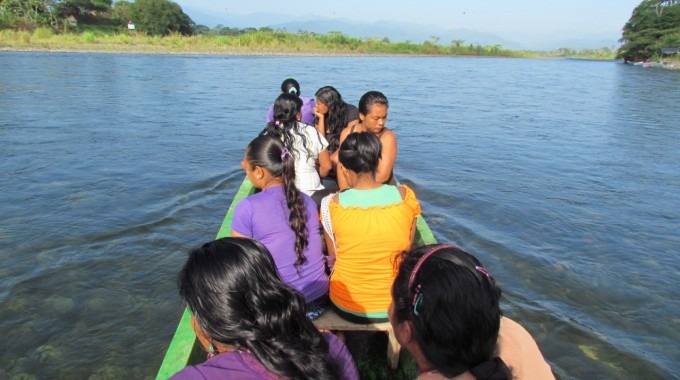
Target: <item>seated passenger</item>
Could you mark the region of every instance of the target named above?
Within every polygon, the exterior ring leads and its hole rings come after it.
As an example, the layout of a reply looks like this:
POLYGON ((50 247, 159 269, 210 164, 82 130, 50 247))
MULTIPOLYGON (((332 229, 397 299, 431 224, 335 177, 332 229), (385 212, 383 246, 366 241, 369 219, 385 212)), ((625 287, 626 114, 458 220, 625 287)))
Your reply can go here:
POLYGON ((310 197, 298 191, 295 185, 295 168, 292 153, 285 148, 280 140, 271 136, 260 136, 249 144, 241 164, 251 182, 261 191, 242 200, 236 205, 231 224, 232 236, 253 238, 266 246, 271 253, 283 280, 301 293, 305 298, 310 310, 309 318, 314 319, 320 315, 327 303, 328 281, 325 268, 317 207, 310 197))
POLYGON ((297 188, 304 193, 311 196, 316 192, 324 189, 320 179, 328 174, 331 169, 330 155, 327 149, 328 143, 324 137, 312 126, 299 122, 302 102, 297 96, 290 94, 281 94, 276 100, 274 106, 274 121, 269 123, 261 135, 268 135, 281 139, 288 150, 292 153, 295 160, 295 179, 297 188))
MULTIPOLYGON (((294 78, 288 78, 281 83, 281 94, 286 93, 296 95, 304 102, 301 108, 301 121, 306 124, 314 125, 315 113, 314 115, 315 102, 315 98, 305 97, 302 95, 299 83, 294 78)), ((268 123, 274 121, 274 106, 273 104, 269 107, 266 119, 268 123)))
POLYGON ((411 252, 402 254, 400 267, 392 288, 393 303, 390 307, 390 319, 397 341, 412 354, 420 371, 420 379, 554 379, 550 366, 546 362, 531 335, 517 323, 502 315, 499 305, 501 291, 487 271, 475 257, 452 245, 431 245, 417 248, 411 252))
POLYGON ((179 294, 192 313, 191 322, 200 344, 208 353, 208 360, 201 364, 187 367, 173 376, 172 380, 191 379, 358 379, 358 373, 351 357, 343 343, 333 335, 320 333, 305 315, 305 306, 303 297, 281 281, 274 262, 266 248, 261 244, 251 239, 227 237, 207 243, 189 252, 189 256, 178 277, 179 294))
MULTIPOLYGON (((340 145, 350 133, 357 132, 370 132, 379 137, 382 145, 382 153, 379 165, 376 171, 376 180, 381 183, 394 183, 393 174, 393 167, 396 161, 397 155, 397 142, 396 135, 386 125, 389 105, 388 100, 382 92, 374 91, 370 91, 363 95, 359 102, 359 115, 361 122, 358 124, 349 126, 342 131, 340 135, 340 145)), ((340 176, 338 179, 338 185, 341 190, 348 186, 340 176)), ((331 157, 332 161, 336 158, 331 157)))
POLYGON ((326 86, 317 90, 315 94, 316 98, 314 113, 316 117, 315 122, 315 126, 320 133, 326 138, 329 143, 329 151, 331 154, 337 150, 340 144, 339 140, 340 134, 348 125, 353 125, 359 122, 359 110, 354 106, 345 102, 339 92, 333 86, 326 86))
POLYGON ((391 299, 389 290, 395 275, 395 260, 399 253, 410 248, 414 237, 416 217, 420 214, 420 205, 411 189, 406 186, 387 185, 377 181, 375 177, 380 155, 380 141, 375 134, 366 132, 349 134, 339 149, 340 175, 344 176, 351 188, 324 198, 321 206, 326 244, 330 256, 335 255, 334 271, 330 279, 329 297, 336 312, 345 319, 356 323, 387 322, 387 312, 391 299))

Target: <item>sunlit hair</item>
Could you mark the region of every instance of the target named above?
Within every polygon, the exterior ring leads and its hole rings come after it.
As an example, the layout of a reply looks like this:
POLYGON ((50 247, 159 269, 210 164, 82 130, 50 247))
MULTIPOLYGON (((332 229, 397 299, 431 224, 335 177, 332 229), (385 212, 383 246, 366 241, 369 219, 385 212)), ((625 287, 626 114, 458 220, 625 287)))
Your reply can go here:
POLYGON ((288 78, 283 81, 281 85, 281 92, 295 95, 300 96, 301 94, 300 86, 298 82, 294 79, 292 78, 288 78))
POLYGON ((295 160, 291 153, 286 150, 284 155, 284 145, 280 139, 267 135, 256 137, 248 146, 246 152, 246 160, 251 169, 254 169, 256 165, 266 170, 274 177, 278 177, 282 178, 287 205, 290 212, 289 219, 289 225, 295 235, 295 250, 297 257, 296 266, 303 264, 306 260, 304 254, 304 250, 308 245, 308 240, 309 232, 306 225, 307 215, 303 197, 295 185, 295 160))
MULTIPOLYGON (((328 112, 325 116, 326 138, 329 143, 328 149, 331 153, 338 149, 339 141, 339 136, 343 129, 348 125, 347 114, 348 105, 344 101, 340 93, 333 86, 326 86, 317 90, 315 94, 316 99, 328 107, 328 112)), ((315 123, 318 123, 318 118, 315 118, 315 123)))
POLYGON ((401 255, 399 269, 392 288, 393 306, 393 318, 398 322, 410 321, 419 347, 427 360, 441 373, 447 377, 453 377, 469 371, 478 379, 487 379, 494 375, 493 379, 510 378, 509 369, 495 353, 500 325, 501 311, 499 305, 501 291, 479 261, 473 256, 455 246, 439 245, 429 245, 416 248, 401 255))
POLYGON ((360 113, 367 116, 370 112, 372 106, 376 104, 384 105, 389 109, 389 103, 387 97, 383 93, 376 91, 369 91, 363 95, 360 99, 358 108, 360 113))
POLYGON ((190 251, 188 258, 178 277, 179 293, 193 314, 199 326, 206 334, 209 340, 251 352, 269 371, 291 379, 339 379, 338 367, 329 354, 329 346, 325 339, 306 316, 306 308, 303 296, 285 284, 280 278, 271 255, 262 244, 251 239, 227 237, 206 243, 190 251))
POLYGON ((382 146, 380 140, 375 134, 368 132, 355 132, 348 135, 345 139, 340 147, 338 156, 340 162, 344 167, 357 173, 371 173, 375 176, 381 156, 381 150, 382 146))

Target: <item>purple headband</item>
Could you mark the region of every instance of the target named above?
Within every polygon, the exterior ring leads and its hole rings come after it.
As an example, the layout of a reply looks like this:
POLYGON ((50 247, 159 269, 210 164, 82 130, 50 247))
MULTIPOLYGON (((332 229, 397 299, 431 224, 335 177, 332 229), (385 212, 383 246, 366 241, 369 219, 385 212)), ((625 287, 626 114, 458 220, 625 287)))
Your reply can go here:
POLYGON ((442 249, 449 248, 460 249, 454 245, 437 245, 428 251, 419 259, 414 268, 409 279, 408 285, 408 289, 410 289, 417 274, 421 266, 427 258, 428 258, 433 254, 442 249))
MULTIPOLYGON (((423 263, 431 256, 442 249, 451 248, 460 250, 460 248, 454 245, 437 245, 425 253, 417 262, 410 276, 407 289, 411 288, 418 272, 423 263)), ((412 301, 413 312, 415 316, 419 316, 418 307, 422 302, 422 293, 421 295, 422 284, 417 284, 412 301)), ((478 266, 473 267, 479 272, 485 275, 491 281, 491 277, 485 268, 478 266)), ((460 262, 456 262, 452 260, 447 260, 459 265, 464 266, 460 262)))

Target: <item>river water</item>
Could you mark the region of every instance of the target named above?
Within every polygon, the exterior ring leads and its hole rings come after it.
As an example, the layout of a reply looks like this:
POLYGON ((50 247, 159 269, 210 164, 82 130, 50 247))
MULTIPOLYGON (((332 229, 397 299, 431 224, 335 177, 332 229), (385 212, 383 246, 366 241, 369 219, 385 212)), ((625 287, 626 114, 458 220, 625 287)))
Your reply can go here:
POLYGON ((396 175, 414 188, 433 232, 439 241, 456 243, 479 257, 504 289, 503 311, 529 328, 556 372, 564 379, 619 378, 673 378, 680 372, 680 265, 676 259, 680 245, 680 72, 640 68, 613 62, 476 58, 316 57, 250 57, 23 53, 1 52, 0 65, 0 379, 94 379, 153 378, 183 310, 174 283, 187 249, 213 238, 243 176, 239 163, 245 146, 264 125, 264 116, 283 79, 293 76, 301 82, 303 95, 311 96, 320 86, 333 85, 353 104, 367 90, 380 90, 390 98, 389 124, 400 139, 396 175))

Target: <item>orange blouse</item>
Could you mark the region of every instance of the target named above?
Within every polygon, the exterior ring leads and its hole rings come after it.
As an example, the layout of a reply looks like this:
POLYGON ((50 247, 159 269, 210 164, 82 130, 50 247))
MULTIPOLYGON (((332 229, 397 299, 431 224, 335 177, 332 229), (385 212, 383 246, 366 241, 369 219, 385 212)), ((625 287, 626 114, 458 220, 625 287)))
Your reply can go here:
POLYGON ((395 258, 400 252, 410 249, 411 243, 410 238, 415 219, 421 212, 420 205, 411 189, 404 185, 406 192, 403 200, 396 204, 366 208, 354 207, 343 207, 336 202, 330 202, 329 209, 336 246, 336 259, 333 273, 330 278, 330 299, 339 308, 350 313, 369 318, 386 318, 391 298, 390 289, 396 273, 395 258))

